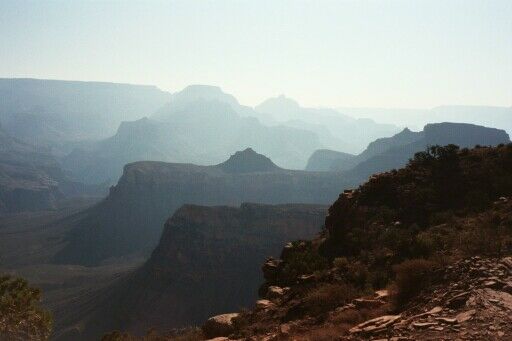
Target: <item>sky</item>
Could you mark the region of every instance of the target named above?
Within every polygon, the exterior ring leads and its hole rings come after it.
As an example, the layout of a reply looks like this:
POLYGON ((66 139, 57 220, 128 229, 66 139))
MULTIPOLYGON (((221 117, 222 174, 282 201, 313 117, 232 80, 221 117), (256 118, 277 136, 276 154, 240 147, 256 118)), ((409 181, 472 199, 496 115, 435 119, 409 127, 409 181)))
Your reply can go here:
POLYGON ((354 107, 423 108, 452 104, 512 106, 512 0, 458 0, 303 1, 299 0, 209 1, 43 1, 1 0, 0 5, 0 77, 21 77, 105 81, 155 85, 172 93, 190 84, 205 84, 218 85, 247 105, 256 105, 266 98, 284 94, 307 106, 354 107))

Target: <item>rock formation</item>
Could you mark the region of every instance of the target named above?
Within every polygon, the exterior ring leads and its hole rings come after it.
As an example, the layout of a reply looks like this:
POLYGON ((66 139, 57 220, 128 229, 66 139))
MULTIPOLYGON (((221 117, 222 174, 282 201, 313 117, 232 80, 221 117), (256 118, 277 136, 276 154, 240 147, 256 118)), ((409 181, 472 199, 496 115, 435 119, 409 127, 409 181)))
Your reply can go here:
POLYGON ((235 154, 227 161, 215 166, 199 166, 188 164, 175 164, 159 162, 139 162, 125 166, 123 175, 116 186, 112 187, 109 196, 95 207, 89 210, 86 216, 68 238, 69 242, 65 249, 55 259, 60 263, 94 264, 111 257, 118 257, 138 253, 148 254, 156 244, 160 236, 165 219, 183 204, 188 203, 203 205, 238 205, 243 202, 255 202, 272 204, 285 203, 313 203, 327 204, 336 198, 339 191, 347 186, 345 180, 336 173, 294 171, 279 168, 267 158, 249 149, 235 154))

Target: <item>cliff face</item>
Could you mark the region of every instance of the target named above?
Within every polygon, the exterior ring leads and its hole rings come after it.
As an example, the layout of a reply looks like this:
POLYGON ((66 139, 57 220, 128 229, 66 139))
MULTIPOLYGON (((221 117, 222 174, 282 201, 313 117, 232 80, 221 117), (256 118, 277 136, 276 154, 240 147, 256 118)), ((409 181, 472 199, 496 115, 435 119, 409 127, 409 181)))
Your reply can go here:
POLYGON ((166 223, 161 240, 146 264, 131 276, 121 281, 111 289, 106 301, 96 313, 87 328, 85 338, 117 328, 127 329, 137 332, 144 332, 152 326, 160 330, 197 324, 212 314, 248 306, 257 296, 258 286, 262 279, 260 265, 269 254, 276 256, 287 241, 296 239, 311 238, 321 230, 327 207, 318 205, 289 204, 277 206, 245 203, 238 207, 219 206, 209 207, 190 205, 181 206, 166 223))
POLYGON ((252 151, 246 151, 241 154, 235 154, 228 162, 215 166, 199 166, 188 164, 174 164, 159 162, 138 162, 125 166, 123 175, 116 186, 111 188, 109 196, 89 212, 69 239, 68 245, 56 259, 56 262, 90 264, 94 264, 110 257, 124 256, 136 252, 147 253, 156 245, 166 218, 182 205, 188 203, 203 205, 238 205, 243 202, 255 202, 271 204, 288 203, 328 203, 335 199, 340 190, 348 186, 343 178, 334 173, 321 173, 285 170, 273 165, 270 160, 252 151))

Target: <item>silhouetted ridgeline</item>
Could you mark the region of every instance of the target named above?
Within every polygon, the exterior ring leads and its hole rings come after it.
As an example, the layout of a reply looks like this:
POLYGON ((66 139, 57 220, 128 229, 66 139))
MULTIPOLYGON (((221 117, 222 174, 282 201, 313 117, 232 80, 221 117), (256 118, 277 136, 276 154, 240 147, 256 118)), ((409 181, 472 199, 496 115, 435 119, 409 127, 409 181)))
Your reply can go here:
POLYGON ((413 132, 406 128, 401 132, 389 138, 381 138, 369 144, 365 151, 353 157, 349 157, 345 155, 337 156, 333 154, 328 155, 324 152, 311 159, 308 168, 322 167, 331 170, 342 170, 347 178, 356 178, 363 181, 372 174, 403 167, 415 153, 423 150, 429 146, 453 144, 463 147, 472 147, 476 145, 489 146, 495 146, 501 143, 510 143, 509 135, 503 130, 462 123, 433 123, 425 126, 423 131, 413 132))

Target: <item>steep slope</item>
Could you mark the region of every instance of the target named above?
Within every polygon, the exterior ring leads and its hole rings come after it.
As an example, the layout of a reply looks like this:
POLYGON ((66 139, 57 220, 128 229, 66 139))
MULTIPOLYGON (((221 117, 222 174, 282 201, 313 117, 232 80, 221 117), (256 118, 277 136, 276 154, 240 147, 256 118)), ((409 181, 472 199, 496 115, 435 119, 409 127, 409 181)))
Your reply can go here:
POLYGON ((111 83, 29 79, 0 79, 0 121, 12 134, 29 143, 40 145, 44 144, 53 146, 65 151, 66 145, 70 141, 105 138, 113 133, 121 121, 137 119, 154 112, 170 99, 170 94, 162 91, 153 86, 147 86, 111 83))
POLYGON ((326 339, 363 340, 373 339, 436 340, 483 339, 502 340, 511 337, 512 290, 512 149, 511 145, 460 150, 457 146, 433 147, 416 155, 405 168, 377 175, 355 190, 344 191, 331 207, 325 221, 326 229, 313 240, 292 242, 283 249, 280 259, 268 258, 263 267, 265 282, 259 290, 262 297, 251 311, 232 315, 228 318, 212 318, 204 326, 205 338, 230 335, 230 339, 307 340, 326 339))
POLYGON ((127 329, 140 333, 154 327, 160 331, 196 324, 213 314, 250 305, 257 295, 258 283, 262 280, 260 264, 269 255, 277 255, 287 241, 298 238, 310 238, 320 231, 327 207, 316 205, 266 205, 245 203, 238 207, 219 206, 211 207, 184 205, 166 222, 164 232, 156 249, 144 266, 112 288, 100 307, 88 321, 82 338, 91 339, 115 328, 127 329))
POLYGON ((238 205, 243 202, 255 202, 272 204, 285 203, 314 203, 325 204, 335 199, 339 191, 350 185, 336 172, 309 172, 281 169, 264 156, 248 149, 233 155, 224 163, 214 166, 199 166, 191 164, 181 164, 157 162, 138 162, 124 166, 124 172, 117 185, 111 188, 109 196, 98 205, 90 210, 69 237, 69 244, 56 258, 56 262, 87 264, 94 264, 111 257, 120 257, 135 253, 147 253, 155 246, 160 235, 165 219, 184 203, 207 205, 238 205))

